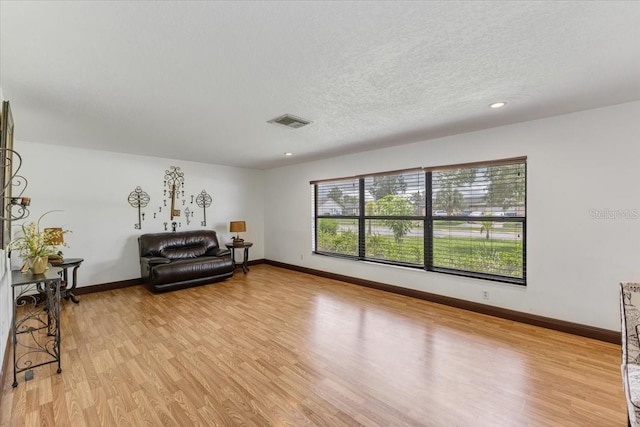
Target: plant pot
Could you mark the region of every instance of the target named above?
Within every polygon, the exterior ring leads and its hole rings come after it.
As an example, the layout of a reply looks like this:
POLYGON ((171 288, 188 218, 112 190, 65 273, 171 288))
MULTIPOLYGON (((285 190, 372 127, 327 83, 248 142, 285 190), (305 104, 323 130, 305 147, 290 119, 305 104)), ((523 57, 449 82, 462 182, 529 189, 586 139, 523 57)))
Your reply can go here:
POLYGON ((46 271, 48 264, 48 256, 42 257, 36 257, 28 259, 29 267, 33 274, 42 274, 46 271))

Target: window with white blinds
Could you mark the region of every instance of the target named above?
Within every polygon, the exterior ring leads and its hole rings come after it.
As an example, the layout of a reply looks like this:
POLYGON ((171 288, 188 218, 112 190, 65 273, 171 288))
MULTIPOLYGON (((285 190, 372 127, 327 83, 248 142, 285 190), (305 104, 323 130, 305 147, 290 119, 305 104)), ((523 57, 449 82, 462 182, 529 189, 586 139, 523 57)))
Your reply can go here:
POLYGON ((526 158, 518 158, 491 162, 391 172, 326 181, 313 182, 314 232, 314 253, 425 269, 431 271, 469 276, 520 284, 526 284, 526 158))

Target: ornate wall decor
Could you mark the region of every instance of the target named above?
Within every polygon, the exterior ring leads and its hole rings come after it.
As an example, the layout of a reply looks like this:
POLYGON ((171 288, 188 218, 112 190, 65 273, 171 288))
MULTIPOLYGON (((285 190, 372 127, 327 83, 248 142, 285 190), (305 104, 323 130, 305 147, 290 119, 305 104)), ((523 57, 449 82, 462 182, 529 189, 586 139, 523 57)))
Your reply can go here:
POLYGON ((27 208, 32 200, 28 197, 21 197, 28 185, 27 179, 17 173, 20 169, 22 164, 22 159, 18 152, 4 148, 0 148, 0 157, 4 158, 4 165, 1 166, 6 170, 12 171, 15 163, 16 166, 15 171, 10 174, 7 181, 0 191, 0 198, 6 199, 5 213, 0 212, 0 219, 7 222, 23 219, 29 215, 29 211, 27 208), (19 192, 17 197, 11 195, 15 190, 19 192))
POLYGON ((28 208, 32 199, 22 196, 28 184, 26 178, 18 174, 22 164, 22 159, 18 152, 13 150, 13 146, 14 124, 9 101, 2 101, 2 111, 0 115, 0 204, 3 208, 0 208, 0 231, 0 248, 5 248, 11 240, 11 221, 25 219, 29 214, 28 208), (12 194, 15 192, 19 192, 17 197, 12 194))
POLYGON ((201 223, 202 226, 206 226, 206 208, 210 207, 212 200, 211 196, 203 189, 200 194, 196 197, 196 202, 197 206, 203 208, 203 220, 201 223))
MULTIPOLYGON (((165 171, 160 203, 152 205, 147 212, 146 219, 151 221, 165 231, 179 231, 183 226, 188 229, 195 226, 199 221, 202 228, 207 226, 206 210, 212 205, 212 196, 203 189, 200 193, 188 194, 185 190, 185 175, 181 168, 176 166, 171 166, 165 171), (199 210, 196 206, 202 209, 202 221, 197 220, 199 210), (169 218, 165 217, 168 210, 169 218)), ((149 204, 151 197, 138 186, 129 195, 128 201, 131 206, 138 209, 138 221, 134 229, 141 229, 146 215, 142 210, 149 204)))
POLYGON ((170 219, 173 220, 175 216, 180 216, 181 213, 180 210, 175 208, 175 204, 177 195, 181 191, 182 196, 184 196, 184 173, 180 171, 180 167, 171 166, 170 169, 165 171, 165 175, 164 186, 166 187, 165 192, 166 193, 167 189, 171 198, 171 204, 170 219))
POLYGON ((189 226, 191 221, 190 220, 191 215, 192 217, 193 212, 190 211, 189 207, 188 207, 184 209, 185 215, 185 217, 187 226, 189 226))
MULTIPOLYGON (((141 209, 147 206, 150 200, 149 196, 146 192, 142 190, 140 186, 137 186, 134 191, 131 192, 128 197, 128 201, 130 205, 138 210, 138 223, 134 225, 134 229, 141 229, 142 221, 144 219, 144 215, 141 211, 141 209)), ((155 218, 155 212, 154 215, 155 218)))

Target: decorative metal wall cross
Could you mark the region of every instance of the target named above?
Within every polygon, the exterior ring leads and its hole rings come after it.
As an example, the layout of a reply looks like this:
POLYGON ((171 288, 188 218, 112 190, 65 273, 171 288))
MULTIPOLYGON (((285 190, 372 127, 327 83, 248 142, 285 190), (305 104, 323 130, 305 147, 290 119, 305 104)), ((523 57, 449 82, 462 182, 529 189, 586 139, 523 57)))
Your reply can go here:
POLYGON ((144 217, 144 214, 141 213, 141 209, 147 206, 150 200, 149 196, 146 192, 142 190, 140 186, 137 186, 134 191, 131 192, 128 197, 128 201, 131 206, 138 209, 138 223, 134 225, 134 229, 141 229, 141 224, 144 217))
POLYGON ((211 196, 203 189, 200 194, 196 197, 196 202, 197 206, 203 208, 203 216, 204 220, 201 223, 202 226, 206 226, 206 208, 210 207, 212 200, 211 196))

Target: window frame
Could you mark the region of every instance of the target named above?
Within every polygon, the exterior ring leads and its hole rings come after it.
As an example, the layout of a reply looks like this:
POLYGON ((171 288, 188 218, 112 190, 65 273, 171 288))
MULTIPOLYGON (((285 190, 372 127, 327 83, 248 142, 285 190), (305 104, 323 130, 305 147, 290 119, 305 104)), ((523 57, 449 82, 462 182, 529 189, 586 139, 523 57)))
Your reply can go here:
POLYGON ((416 168, 332 179, 313 181, 309 182, 313 187, 313 243, 312 254, 399 266, 439 273, 526 286, 527 280, 527 200, 528 196, 527 157, 517 157, 508 159, 424 168, 416 168), (520 223, 522 228, 522 277, 517 277, 491 273, 437 266, 434 265, 434 228, 438 221, 467 221, 471 218, 477 218, 466 215, 452 215, 442 216, 434 215, 433 173, 457 169, 501 166, 522 164, 524 168, 524 198, 522 208, 524 212, 524 216, 491 216, 483 217, 483 222, 488 221, 496 223, 520 223), (380 176, 389 176, 421 170, 424 174, 424 192, 425 196, 424 215, 399 216, 379 215, 365 215, 365 179, 380 176), (418 264, 375 258, 366 257, 366 221, 371 220, 383 220, 386 219, 417 221, 421 221, 423 226, 423 262, 418 264), (343 254, 327 251, 318 250, 318 221, 324 218, 358 220, 358 247, 356 255, 343 254), (324 183, 345 181, 358 179, 359 203, 359 210, 358 215, 318 215, 319 185, 324 183))
MULTIPOLYGON (((360 219, 362 212, 363 205, 361 200, 358 201, 359 210, 358 215, 318 215, 318 203, 319 199, 318 194, 318 184, 314 184, 314 217, 313 226, 314 246, 312 253, 321 255, 358 260, 363 260, 360 256, 361 249, 363 246, 360 241, 361 231, 360 219), (334 252, 322 251, 317 251, 318 241, 318 219, 354 219, 358 221, 358 255, 352 255, 334 252)), ((330 182, 335 182, 353 180, 354 176, 350 178, 332 180, 327 180, 330 182)), ((361 190, 359 187, 359 193, 361 190)))

